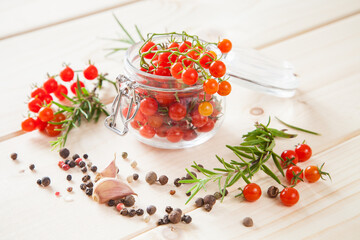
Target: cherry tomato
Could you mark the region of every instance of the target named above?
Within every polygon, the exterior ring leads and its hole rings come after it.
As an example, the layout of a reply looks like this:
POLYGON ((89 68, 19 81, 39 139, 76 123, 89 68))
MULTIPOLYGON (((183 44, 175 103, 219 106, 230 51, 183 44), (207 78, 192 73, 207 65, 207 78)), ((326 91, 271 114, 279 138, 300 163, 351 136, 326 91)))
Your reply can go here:
POLYGON ((140 104, 140 110, 145 116, 149 116, 153 115, 157 112, 158 108, 158 104, 154 98, 148 97, 142 100, 140 104))
POLYGON ((37 98, 41 100, 44 100, 45 95, 47 94, 45 90, 42 88, 38 88, 36 89, 31 93, 31 97, 33 98, 37 98))
POLYGON ((254 183, 250 183, 245 186, 243 190, 243 194, 245 199, 250 202, 253 202, 257 200, 261 197, 262 192, 260 187, 256 184, 254 183))
POLYGON ((173 52, 164 52, 159 54, 159 61, 161 62, 172 63, 176 62, 177 58, 177 55, 173 54, 171 53, 173 52))
POLYGON ((216 78, 219 78, 225 75, 226 71, 226 67, 224 63, 221 61, 219 60, 212 62, 209 69, 212 76, 216 78))
POLYGON ((48 124, 47 125, 45 129, 48 136, 53 137, 60 135, 61 133, 60 129, 62 128, 62 125, 58 125, 48 124))
POLYGON ((308 182, 312 183, 317 182, 320 178, 322 173, 321 169, 320 169, 316 166, 308 166, 305 170, 305 178, 306 178, 308 182))
POLYGON ((174 50, 178 50, 179 46, 180 45, 176 42, 172 42, 168 47, 168 49, 174 50))
POLYGON ((203 53, 200 57, 199 63, 203 68, 208 69, 209 69, 209 68, 211 64, 214 60, 215 59, 212 53, 208 52, 203 53))
POLYGON ((188 85, 193 85, 197 82, 198 78, 198 72, 193 68, 186 68, 182 73, 181 77, 184 83, 188 85))
POLYGON ((286 150, 282 152, 281 157, 282 158, 281 165, 283 168, 287 168, 292 165, 296 165, 298 162, 298 157, 294 151, 292 150, 286 150))
POLYGON ((33 112, 35 113, 39 112, 39 109, 40 111, 42 105, 42 101, 40 99, 36 98, 35 99, 31 99, 28 104, 28 109, 33 112))
POLYGON ((158 135, 160 137, 166 137, 167 133, 167 132, 169 128, 167 125, 164 124, 158 128, 155 129, 156 133, 156 135, 158 135))
POLYGON ((198 108, 199 113, 203 116, 210 116, 213 112, 213 107, 211 103, 209 102, 204 102, 200 103, 200 104, 198 108))
POLYGON ((65 120, 66 120, 66 116, 62 113, 59 113, 55 114, 53 119, 50 121, 55 122, 61 122, 65 120))
POLYGON ((171 74, 169 68, 163 67, 164 66, 159 66, 155 69, 154 73, 155 75, 164 76, 171 76, 171 74))
POLYGON ((60 77, 63 81, 68 82, 72 80, 73 80, 74 76, 74 72, 71 68, 67 66, 67 67, 60 72, 60 77))
POLYGON ((60 84, 59 84, 57 89, 54 93, 55 96, 60 100, 64 100, 65 98, 62 94, 66 95, 68 94, 68 90, 64 85, 60 84))
POLYGON ((195 139, 197 136, 197 132, 196 134, 195 130, 191 129, 188 129, 183 131, 183 135, 182 139, 186 141, 190 141, 195 139))
POLYGON ((306 144, 300 144, 296 146, 295 151, 298 157, 299 162, 304 162, 311 158, 312 153, 312 149, 306 144))
POLYGON ((175 121, 179 121, 183 119, 186 115, 186 107, 180 103, 175 103, 171 105, 170 105, 168 113, 170 118, 175 121))
POLYGON ((52 96, 50 94, 46 94, 44 98, 44 101, 47 103, 45 104, 50 104, 53 100, 52 96))
POLYGON ((208 94, 204 92, 200 92, 199 95, 199 100, 202 101, 211 101, 209 100, 213 97, 212 96, 211 94, 208 94))
POLYGON ((149 139, 154 137, 156 132, 154 128, 148 125, 146 125, 141 127, 140 127, 139 131, 140 135, 146 138, 150 138, 149 139))
POLYGON ((41 121, 46 122, 51 121, 54 117, 53 110, 49 107, 45 107, 41 109, 38 116, 41 121))
POLYGON ((141 129, 140 128, 140 127, 137 121, 131 121, 130 124, 132 127, 133 128, 137 130, 141 129))
POLYGON ((177 79, 181 79, 182 71, 183 71, 183 67, 182 63, 178 62, 174 64, 173 64, 170 69, 171 73, 172 76, 177 79))
MULTIPOLYGON (((71 84, 70 89, 72 93, 76 95, 76 89, 78 88, 77 83, 78 82, 75 82, 71 84)), ((81 81, 79 81, 80 87, 81 88, 85 87, 85 84, 81 81)), ((81 90, 82 89, 78 90, 81 91, 81 90)))
POLYGON ((198 128, 197 131, 200 132, 208 132, 212 130, 214 128, 215 124, 214 120, 210 119, 209 119, 207 123, 203 126, 198 128))
POLYGON ((287 169, 286 173, 286 177, 289 183, 293 185, 298 183, 302 180, 303 180, 303 172, 301 168, 297 166, 291 166, 287 169), (297 179, 296 183, 295 182, 295 174, 297 179))
POLYGON ((149 125, 154 128, 158 128, 162 126, 163 122, 163 117, 161 115, 157 114, 150 116, 147 118, 147 121, 148 125, 149 125))
POLYGON ((299 195, 298 191, 294 188, 290 187, 283 189, 280 194, 280 199, 282 203, 286 206, 292 206, 296 204, 299 200, 299 195))
POLYGON ((49 78, 48 80, 44 82, 43 86, 45 90, 48 94, 55 92, 58 86, 57 81, 53 78, 49 78))
POLYGON ((36 128, 40 131, 46 130, 45 129, 46 125, 47 127, 47 122, 45 122, 41 121, 38 117, 35 119, 36 124, 36 128))
POLYGON ((214 79, 210 78, 211 79, 208 79, 204 82, 203 87, 204 91, 208 94, 214 94, 219 91, 219 86, 218 82, 214 79))
POLYGON ((191 42, 187 41, 184 41, 184 42, 180 44, 179 49, 180 52, 184 52, 188 51, 191 47, 192 46, 191 42))
POLYGON ((191 114, 192 120, 192 124, 196 127, 200 127, 204 126, 208 121, 210 119, 206 116, 201 115, 197 109, 194 109, 191 114))
POLYGON ((21 124, 21 127, 23 131, 30 132, 34 130, 35 130, 36 126, 36 121, 32 118, 28 117, 30 118, 25 119, 21 124))
POLYGON ((180 56, 177 61, 187 67, 189 67, 193 65, 193 62, 190 60, 185 56, 180 56))
POLYGON ((214 58, 215 60, 217 58, 217 54, 213 51, 209 51, 209 52, 214 58))
POLYGON ((158 103, 162 106, 168 106, 176 101, 175 97, 173 93, 164 93, 160 92, 156 94, 155 97, 158 103))
MULTIPOLYGON (((157 49, 157 47, 156 47, 154 42, 150 41, 148 42, 142 47, 141 52, 141 53, 148 52, 151 48, 151 51, 156 51, 157 49)), ((145 55, 144 54, 144 58, 148 59, 152 59, 154 57, 155 53, 149 53, 145 55)))
POLYGON ((195 60, 199 59, 200 55, 199 50, 193 49, 192 49, 188 51, 187 56, 195 60))
POLYGON ((231 89, 231 84, 227 81, 223 81, 219 84, 219 88, 217 92, 217 93, 222 96, 226 96, 230 94, 232 87, 231 89))
POLYGON ((84 77, 89 80, 92 80, 98 77, 98 70, 95 66, 91 64, 91 65, 88 66, 83 72, 84 77))
POLYGON ((168 140, 168 141, 173 142, 173 143, 178 142, 182 139, 183 135, 183 130, 182 132, 181 128, 174 126, 176 127, 171 127, 167 132, 167 136, 166 136, 168 140))
POLYGON ((226 53, 230 52, 232 48, 232 44, 230 40, 226 39, 224 39, 218 43, 218 47, 222 53, 226 53))

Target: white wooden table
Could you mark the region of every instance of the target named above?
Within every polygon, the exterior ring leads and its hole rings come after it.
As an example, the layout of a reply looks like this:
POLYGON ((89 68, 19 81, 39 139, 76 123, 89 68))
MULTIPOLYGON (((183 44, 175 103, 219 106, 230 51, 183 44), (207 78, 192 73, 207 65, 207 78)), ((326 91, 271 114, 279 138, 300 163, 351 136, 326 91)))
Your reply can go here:
MULTIPOLYGON (((0 148, 1 162, 0 239, 240 239, 355 239, 360 237, 360 202, 358 153, 360 140, 360 1, 352 0, 280 1, 244 1, 166 0, 144 1, 135 0, 77 1, 14 0, 0 3, 0 77, 2 85, 1 103, 0 148), (281 99, 244 89, 233 83, 233 92, 228 98, 227 118, 216 136, 203 145, 185 150, 158 150, 137 142, 133 136, 119 137, 106 130, 102 124, 87 124, 72 132, 67 146, 74 153, 88 153, 92 162, 102 169, 117 154, 122 180, 135 171, 140 175, 140 180, 130 185, 139 195, 136 204, 145 208, 150 202, 159 208, 148 224, 138 218, 122 217, 111 208, 99 204, 86 197, 79 188, 82 172, 72 171, 74 180, 70 183, 65 180, 67 173, 57 168, 58 154, 50 150, 49 139, 36 132, 25 133, 20 130, 20 123, 26 110, 25 102, 32 83, 42 83, 47 72, 57 73, 64 61, 79 66, 91 58, 103 72, 109 72, 111 79, 121 72, 123 55, 119 54, 106 58, 104 48, 115 47, 116 43, 100 39, 115 37, 121 32, 111 14, 116 14, 126 26, 138 25, 143 32, 176 31, 186 30, 207 39, 217 41, 218 36, 230 38, 235 46, 255 48, 266 54, 293 62, 301 81, 297 94, 292 99, 281 99), (174 186, 150 186, 144 182, 145 173, 152 170, 169 176, 170 180, 182 175, 194 160, 209 167, 216 165, 215 153, 231 160, 233 154, 225 148, 225 144, 240 144, 242 134, 252 129, 255 121, 265 122, 270 114, 299 126, 321 132, 321 136, 300 133, 296 139, 280 141, 276 147, 277 153, 305 139, 313 148, 312 165, 326 162, 325 167, 331 174, 334 181, 323 181, 313 184, 302 183, 297 188, 301 196, 300 202, 290 209, 265 196, 266 188, 274 183, 264 175, 256 176, 255 181, 263 188, 264 196, 253 204, 234 197, 237 193, 234 187, 222 204, 217 203, 210 214, 189 204, 185 206, 187 187, 176 188, 177 193, 171 197, 168 192, 174 186), (194 219, 191 224, 156 226, 156 220, 165 214, 164 208, 168 205, 184 209, 194 219), (46 175, 52 178, 51 188, 43 189, 36 186, 36 179, 46 175), (120 156, 122 151, 128 151, 130 160, 136 160, 140 166, 134 171, 120 156), (67 186, 74 186, 73 202, 64 202, 67 186), (242 219, 248 216, 254 219, 254 228, 244 228, 242 219), (251 115, 250 110, 255 107, 261 107, 265 112, 259 116, 251 115), (19 153, 19 161, 12 161, 8 155, 13 152, 19 153), (37 171, 31 172, 27 166, 33 162, 37 171), (53 195, 59 190, 64 196, 59 199, 53 195)), ((102 98, 109 104, 116 93, 109 90, 102 98)), ((274 119, 272 126, 282 128, 274 119)), ((215 192, 215 186, 208 189, 209 193, 215 192)))

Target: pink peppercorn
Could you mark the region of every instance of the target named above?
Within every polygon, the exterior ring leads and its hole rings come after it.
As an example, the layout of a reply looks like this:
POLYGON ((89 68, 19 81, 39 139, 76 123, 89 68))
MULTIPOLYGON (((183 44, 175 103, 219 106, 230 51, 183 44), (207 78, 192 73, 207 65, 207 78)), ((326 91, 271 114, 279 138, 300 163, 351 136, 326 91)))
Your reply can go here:
POLYGON ((122 203, 118 203, 116 207, 117 210, 120 211, 124 208, 124 204, 122 203))
POLYGON ((64 164, 65 164, 64 161, 60 161, 59 160, 58 165, 61 169, 64 164))
POLYGON ((58 198, 60 196, 60 192, 55 192, 55 194, 58 198))
POLYGON ((70 166, 67 164, 63 164, 62 167, 62 169, 66 171, 70 169, 70 166))
POLYGON ((81 158, 77 158, 75 161, 78 166, 79 164, 82 160, 81 158))

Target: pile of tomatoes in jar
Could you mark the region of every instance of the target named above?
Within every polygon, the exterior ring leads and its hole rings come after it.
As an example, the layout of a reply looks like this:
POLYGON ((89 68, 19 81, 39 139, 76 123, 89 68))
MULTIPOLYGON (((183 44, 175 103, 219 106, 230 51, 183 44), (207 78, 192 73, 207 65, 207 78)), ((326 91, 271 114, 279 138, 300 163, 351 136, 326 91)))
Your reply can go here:
MULTIPOLYGON (((29 113, 27 118, 20 124, 23 131, 30 132, 36 129, 51 137, 54 137, 60 135, 62 131, 62 121, 66 120, 66 116, 61 112, 55 112, 52 107, 53 99, 55 97, 60 101, 66 100, 68 93, 68 87, 75 96, 79 84, 81 88, 85 87, 84 81, 78 81, 74 80, 75 73, 73 69, 66 65, 65 67, 58 75, 48 76, 48 78, 41 87, 35 87, 30 95, 31 98, 28 103, 28 107, 29 113), (58 76, 62 82, 55 80, 58 76), (69 87, 65 86, 69 84, 69 87)), ((93 80, 98 77, 98 71, 96 67, 90 63, 90 64, 86 69, 82 71, 86 80, 93 80)))

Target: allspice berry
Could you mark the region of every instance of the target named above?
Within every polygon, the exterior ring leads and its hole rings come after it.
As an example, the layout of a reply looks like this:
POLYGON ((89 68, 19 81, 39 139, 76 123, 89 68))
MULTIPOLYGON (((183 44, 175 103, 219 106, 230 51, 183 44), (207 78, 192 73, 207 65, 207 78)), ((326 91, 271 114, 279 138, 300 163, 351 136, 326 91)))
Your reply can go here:
POLYGON ((204 204, 210 204, 212 206, 215 204, 216 200, 217 199, 213 196, 215 195, 206 195, 204 198, 204 204))
POLYGON ((169 219, 171 223, 176 224, 180 222, 181 220, 181 214, 177 211, 172 211, 169 215, 169 219))
POLYGON ((203 198, 200 198, 196 199, 195 203, 196 207, 202 207, 204 205, 204 201, 203 198))
POLYGON ((128 215, 128 209, 127 208, 123 208, 120 212, 121 215, 126 216, 128 215))
POLYGON ((123 202, 126 207, 130 207, 134 205, 135 203, 135 199, 133 195, 129 195, 125 197, 124 202, 123 202))
POLYGON ((159 178, 159 182, 162 186, 163 185, 167 184, 168 180, 168 177, 164 175, 161 175, 159 178))
POLYGON ((133 176, 132 176, 134 181, 137 181, 139 177, 140 176, 136 173, 134 173, 133 176))
POLYGON ((192 219, 191 216, 187 215, 185 215, 182 217, 182 221, 186 223, 187 224, 191 223, 192 219))
POLYGON ((172 211, 176 211, 180 213, 181 216, 182 214, 182 210, 180 208, 176 208, 172 211))
POLYGON ((93 165, 94 166, 91 166, 90 170, 95 173, 97 170, 97 166, 93 165))
POLYGON ((16 160, 17 158, 17 153, 12 153, 10 156, 12 160, 16 160))
POLYGON ((75 160, 79 158, 80 158, 79 154, 74 154, 72 157, 73 160, 75 160))
POLYGON ((252 218, 248 217, 247 217, 243 219, 243 225, 247 227, 252 227, 253 226, 253 222, 252 218))
POLYGON ((267 193, 270 198, 276 198, 279 193, 279 189, 277 187, 273 186, 271 186, 270 188, 269 186, 267 193))
POLYGON ((42 185, 42 186, 46 187, 50 185, 51 181, 49 177, 43 177, 41 181, 42 185))
POLYGON ((66 148, 62 148, 61 150, 60 148, 59 155, 64 159, 65 159, 70 155, 70 151, 66 148))
POLYGON ((156 207, 153 205, 149 205, 146 210, 149 215, 151 215, 155 214, 156 210, 156 207))
POLYGON ((34 164, 30 164, 32 165, 29 165, 29 169, 33 171, 35 169, 35 165, 34 164))
POLYGON ((147 173, 145 178, 146 182, 150 184, 150 185, 156 182, 157 178, 157 176, 155 172, 151 171, 147 173))

